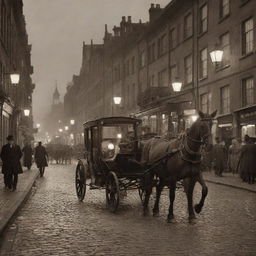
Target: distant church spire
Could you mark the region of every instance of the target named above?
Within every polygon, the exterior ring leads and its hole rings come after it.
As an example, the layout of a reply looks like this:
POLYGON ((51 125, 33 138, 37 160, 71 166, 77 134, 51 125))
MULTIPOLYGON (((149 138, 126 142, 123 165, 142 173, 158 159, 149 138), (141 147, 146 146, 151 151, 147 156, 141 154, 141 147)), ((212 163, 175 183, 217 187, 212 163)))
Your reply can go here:
POLYGON ((60 103, 60 94, 58 90, 57 81, 55 81, 55 90, 53 96, 53 105, 56 105, 60 103))

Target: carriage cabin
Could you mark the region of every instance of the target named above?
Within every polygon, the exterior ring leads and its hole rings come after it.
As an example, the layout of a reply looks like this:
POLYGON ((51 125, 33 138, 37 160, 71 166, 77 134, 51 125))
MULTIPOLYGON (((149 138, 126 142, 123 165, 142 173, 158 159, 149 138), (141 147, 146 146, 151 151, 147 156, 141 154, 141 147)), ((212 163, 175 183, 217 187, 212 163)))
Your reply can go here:
POLYGON ((94 163, 100 159, 104 161, 113 161, 117 155, 130 155, 136 158, 138 153, 138 128, 142 121, 134 118, 126 117, 109 117, 95 120, 84 123, 84 141, 86 154, 88 158, 89 162, 94 163))

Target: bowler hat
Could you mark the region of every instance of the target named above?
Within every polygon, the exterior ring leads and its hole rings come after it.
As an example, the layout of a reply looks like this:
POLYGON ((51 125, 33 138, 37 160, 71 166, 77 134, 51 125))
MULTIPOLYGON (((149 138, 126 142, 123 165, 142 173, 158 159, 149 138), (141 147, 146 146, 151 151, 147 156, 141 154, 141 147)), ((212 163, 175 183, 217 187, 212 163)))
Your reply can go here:
POLYGON ((8 141, 13 141, 14 140, 14 136, 12 135, 8 135, 7 140, 8 141))

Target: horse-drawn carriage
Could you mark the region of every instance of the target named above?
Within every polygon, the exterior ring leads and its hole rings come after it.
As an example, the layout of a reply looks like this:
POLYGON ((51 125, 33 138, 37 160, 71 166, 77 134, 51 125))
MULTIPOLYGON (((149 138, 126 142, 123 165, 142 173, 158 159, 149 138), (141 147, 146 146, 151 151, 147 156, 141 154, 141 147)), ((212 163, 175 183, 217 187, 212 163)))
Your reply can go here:
POLYGON ((84 124, 85 158, 79 160, 76 170, 76 176, 75 180, 78 199, 82 201, 84 199, 86 192, 86 186, 93 188, 105 188, 106 194, 106 200, 107 206, 113 213, 117 210, 120 198, 120 192, 132 189, 138 189, 141 199, 143 196, 142 181, 144 170, 139 162, 141 153, 138 138, 138 129, 141 122, 140 120, 134 118, 124 117, 110 117, 88 122, 84 124), (93 184, 86 184, 87 178, 90 178, 93 184))
POLYGON ((159 212, 159 201, 163 187, 168 186, 170 190, 170 204, 168 217, 168 221, 173 220, 173 204, 175 196, 175 190, 177 186, 177 182, 183 180, 184 188, 187 195, 188 205, 188 210, 190 219, 195 218, 193 203, 193 190, 196 182, 200 183, 202 187, 202 195, 199 204, 195 205, 195 210, 198 214, 204 205, 204 201, 207 195, 207 188, 203 179, 200 167, 202 146, 209 143, 208 139, 211 135, 212 119, 216 116, 216 111, 210 115, 199 112, 198 119, 180 141, 176 140, 173 142, 157 138, 149 139, 144 145, 142 150, 141 143, 138 138, 138 132, 141 121, 135 118, 123 117, 115 117, 103 118, 93 121, 88 122, 84 124, 84 133, 85 155, 80 159, 76 168, 76 175, 75 180, 78 199, 82 201, 85 197, 87 184, 92 188, 105 188, 107 206, 113 213, 118 209, 120 198, 120 193, 132 189, 138 189, 139 194, 143 202, 143 210, 145 215, 147 214, 149 198, 152 191, 153 186, 156 186, 156 199, 153 212, 156 217, 159 212), (85 182, 89 178, 92 180, 90 185, 85 182), (173 147, 173 143, 180 146, 173 147))

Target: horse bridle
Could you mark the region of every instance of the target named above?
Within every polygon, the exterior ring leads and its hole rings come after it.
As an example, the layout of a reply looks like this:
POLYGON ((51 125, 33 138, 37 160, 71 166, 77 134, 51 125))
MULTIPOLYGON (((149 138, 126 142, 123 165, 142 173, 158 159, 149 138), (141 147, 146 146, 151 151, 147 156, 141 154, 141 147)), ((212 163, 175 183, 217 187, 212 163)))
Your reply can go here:
MULTIPOLYGON (((187 138, 191 141, 202 145, 206 143, 207 138, 211 135, 211 131, 206 134, 200 137, 202 138, 199 140, 192 138, 188 135, 184 136, 187 138)), ((202 118, 201 121, 206 122, 212 121, 212 118, 202 118)))

